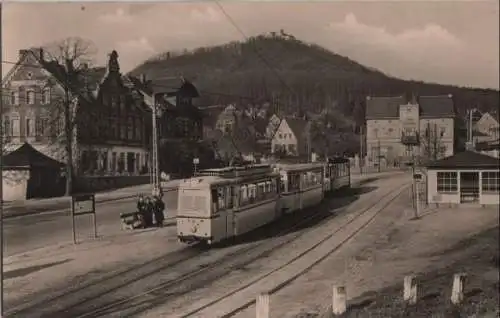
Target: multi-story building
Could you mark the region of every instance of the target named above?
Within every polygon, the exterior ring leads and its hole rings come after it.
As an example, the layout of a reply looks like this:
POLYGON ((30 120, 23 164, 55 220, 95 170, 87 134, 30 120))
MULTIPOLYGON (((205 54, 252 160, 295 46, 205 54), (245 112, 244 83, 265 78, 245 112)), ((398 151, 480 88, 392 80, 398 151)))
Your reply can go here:
POLYGON ((453 155, 454 151, 455 109, 451 94, 445 96, 424 96, 414 97, 409 101, 404 96, 392 97, 367 97, 366 110, 366 144, 368 164, 375 165, 391 164, 397 162, 410 162, 414 156, 431 160, 453 155))
POLYGON ((79 78, 69 81, 63 67, 56 62, 47 60, 43 49, 20 50, 18 62, 5 77, 2 82, 4 92, 8 92, 4 98, 4 111, 1 116, 7 143, 7 148, 12 150, 27 142, 46 155, 62 162, 66 161, 66 136, 72 136, 72 154, 75 174, 96 174, 105 175, 126 174, 130 175, 148 172, 148 142, 143 101, 136 93, 133 87, 120 72, 117 52, 113 51, 109 56, 107 67, 85 68, 79 78), (69 121, 66 126, 66 113, 69 121), (71 134, 65 127, 69 127, 71 134), (67 107, 71 112, 66 112, 67 107))
POLYGON ((146 115, 148 122, 152 122, 151 107, 155 104, 160 107, 157 119, 159 140, 159 151, 160 169, 165 172, 184 175, 188 175, 193 165, 193 158, 200 155, 200 142, 203 137, 203 114, 200 109, 193 104, 193 99, 199 97, 198 91, 194 85, 186 79, 179 77, 162 78, 158 79, 148 80, 144 73, 140 78, 132 76, 128 77, 146 105, 147 110, 146 115))

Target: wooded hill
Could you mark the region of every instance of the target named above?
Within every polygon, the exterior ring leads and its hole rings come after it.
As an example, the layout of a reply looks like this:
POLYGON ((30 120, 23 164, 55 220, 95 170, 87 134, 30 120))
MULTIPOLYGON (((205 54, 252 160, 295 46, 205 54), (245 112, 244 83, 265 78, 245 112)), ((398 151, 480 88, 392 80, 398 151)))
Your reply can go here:
POLYGON ((255 104, 277 100, 281 110, 288 113, 296 111, 301 104, 305 110, 316 112, 333 105, 344 114, 359 123, 363 122, 366 95, 379 96, 404 95, 434 95, 453 94, 458 114, 462 116, 468 108, 476 107, 483 111, 497 110, 499 92, 491 89, 477 89, 412 81, 407 81, 388 76, 377 70, 365 66, 313 44, 307 44, 289 35, 278 35, 274 33, 253 37, 244 42, 235 42, 213 47, 204 47, 180 53, 166 52, 153 57, 131 71, 132 75, 146 74, 149 79, 181 75, 192 81, 201 92, 200 105, 211 105, 231 102, 242 105, 255 104))

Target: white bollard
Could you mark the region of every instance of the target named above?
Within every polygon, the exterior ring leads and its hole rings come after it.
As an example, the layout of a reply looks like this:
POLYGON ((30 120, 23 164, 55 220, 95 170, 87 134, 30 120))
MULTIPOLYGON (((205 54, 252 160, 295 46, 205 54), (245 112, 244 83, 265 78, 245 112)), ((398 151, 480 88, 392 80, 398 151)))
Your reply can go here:
POLYGON ((459 273, 454 275, 454 277, 452 289, 451 301, 454 305, 458 305, 459 304, 463 301, 464 295, 464 290, 467 274, 463 273, 459 273))
POLYGON ((345 313, 347 309, 347 301, 346 290, 345 286, 333 286, 332 305, 332 314, 335 315, 340 315, 345 313))
POLYGON ((269 318, 270 314, 270 301, 269 294, 267 293, 262 293, 256 297, 256 318, 269 318))
POLYGON ((415 276, 411 275, 409 276, 405 276, 404 281, 404 290, 403 297, 404 301, 411 305, 413 305, 417 303, 417 281, 415 276))

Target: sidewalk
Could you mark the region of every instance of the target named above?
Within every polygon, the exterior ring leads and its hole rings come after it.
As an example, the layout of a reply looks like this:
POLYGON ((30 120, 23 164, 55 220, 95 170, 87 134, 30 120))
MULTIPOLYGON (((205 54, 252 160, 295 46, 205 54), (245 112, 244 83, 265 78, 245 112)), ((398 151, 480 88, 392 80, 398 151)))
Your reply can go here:
MULTIPOLYGON (((23 201, 11 202, 5 202, 3 205, 3 218, 8 218, 28 215, 52 211, 69 209, 71 200, 71 197, 66 196, 64 197, 41 199, 32 199, 23 201)), ((149 193, 151 188, 151 184, 144 184, 98 193, 95 194, 96 204, 136 197, 139 193, 149 193)), ((172 181, 162 182, 163 191, 171 191, 176 189, 180 181, 181 180, 170 180, 172 181)))

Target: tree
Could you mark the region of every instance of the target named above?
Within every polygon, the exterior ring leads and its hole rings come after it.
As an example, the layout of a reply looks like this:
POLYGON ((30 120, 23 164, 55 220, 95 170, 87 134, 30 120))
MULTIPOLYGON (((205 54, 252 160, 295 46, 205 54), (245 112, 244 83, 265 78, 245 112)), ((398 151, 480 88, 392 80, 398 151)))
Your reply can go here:
MULTIPOLYGON (((94 101, 88 92, 87 82, 86 78, 90 63, 92 62, 92 56, 96 51, 92 42, 78 37, 69 37, 46 46, 41 50, 43 66, 51 72, 61 84, 64 91, 64 96, 56 101, 52 107, 51 112, 52 118, 62 118, 64 127, 62 130, 62 141, 64 145, 66 163, 66 195, 70 195, 73 188, 74 167, 73 154, 75 143, 75 129, 79 122, 84 122, 91 123, 93 119, 80 113, 78 107, 84 105, 87 107, 95 105, 94 101), (47 61, 43 52, 46 52, 49 58, 47 61)), ((88 107, 85 112, 90 115, 91 111, 88 107)))
POLYGON ((444 156, 445 152, 444 145, 442 139, 444 134, 442 130, 438 130, 437 124, 428 123, 424 131, 424 133, 421 139, 421 149, 422 159, 426 161, 432 160, 436 160, 444 156))

